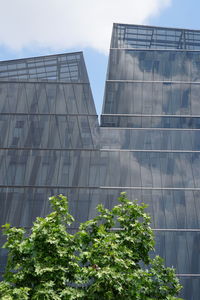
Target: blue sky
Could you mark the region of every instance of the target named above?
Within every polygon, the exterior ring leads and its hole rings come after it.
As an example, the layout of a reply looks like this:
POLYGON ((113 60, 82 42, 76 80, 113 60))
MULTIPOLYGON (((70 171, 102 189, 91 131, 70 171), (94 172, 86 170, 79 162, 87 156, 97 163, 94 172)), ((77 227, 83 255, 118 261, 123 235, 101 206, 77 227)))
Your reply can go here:
POLYGON ((200 0, 95 0, 13 0, 0 0, 0 60, 4 60, 57 53, 79 51, 83 51, 90 80, 92 90, 98 114, 101 113, 106 75, 110 37, 113 22, 123 23, 142 24, 161 26, 200 29, 200 20, 199 16, 200 6, 200 0))

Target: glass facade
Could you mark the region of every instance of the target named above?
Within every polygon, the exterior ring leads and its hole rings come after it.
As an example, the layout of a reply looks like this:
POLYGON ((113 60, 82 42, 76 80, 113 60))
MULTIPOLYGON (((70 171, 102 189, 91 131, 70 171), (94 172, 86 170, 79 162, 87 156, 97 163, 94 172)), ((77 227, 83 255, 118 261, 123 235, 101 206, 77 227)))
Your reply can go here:
POLYGON ((162 27, 146 26, 138 25, 118 24, 114 24, 113 29, 112 37, 111 48, 127 48, 162 49, 178 49, 199 50, 200 44, 200 31, 187 29, 167 28, 162 27))
POLYGON ((152 226, 155 232, 156 246, 156 252, 164 258, 167 266, 174 266, 181 282, 184 287, 181 296, 188 300, 198 300, 200 293, 200 257, 199 253, 200 235, 200 143, 200 39, 200 31, 132 25, 114 24, 112 36, 103 108, 101 118, 101 155, 100 185, 105 194, 108 206, 114 205, 113 201, 121 191, 126 191, 131 199, 136 198, 148 204, 148 209, 152 217, 152 226))
MULTIPOLYGON (((0 224, 10 223, 14 226, 23 226, 27 228, 31 227, 34 220, 38 216, 45 216, 49 211, 48 196, 60 193, 68 196, 70 209, 76 220, 73 226, 74 230, 82 222, 90 218, 91 208, 97 205, 99 194, 99 125, 86 69, 82 53, 65 54, 0 62, 0 208, 0 224)), ((0 256, 1 273, 4 267, 6 254, 5 250, 1 249, 0 256)), ((1 246, 5 239, 1 235, 1 246)))
POLYGON ((73 53, 69 54, 63 54, 46 56, 31 58, 15 60, 5 61, 0 62, 0 80, 14 80, 19 81, 23 80, 50 81, 54 80, 60 82, 58 81, 83 82, 88 82, 87 72, 85 72, 85 67, 83 58, 81 53, 73 53))
MULTIPOLYGON (((148 210, 152 217, 152 226, 155 233, 156 245, 156 252, 164 258, 167 266, 174 266, 184 288, 181 295, 185 300, 199 300, 200 286, 200 151, 200 31, 135 25, 114 24, 112 35, 104 100, 100 127, 97 116, 82 52, 0 62, 0 224, 9 223, 15 226, 31 227, 33 220, 38 216, 45 216, 49 211, 48 196, 60 193, 68 195, 70 210, 76 220, 70 230, 76 230, 80 222, 94 217, 97 204, 101 202, 109 209, 116 204, 120 192, 126 191, 130 199, 137 199, 148 204, 148 210)), ((6 253, 2 248, 0 253, 1 273, 5 264, 6 253)), ((4 238, 0 235, 0 243, 4 243, 4 238)))

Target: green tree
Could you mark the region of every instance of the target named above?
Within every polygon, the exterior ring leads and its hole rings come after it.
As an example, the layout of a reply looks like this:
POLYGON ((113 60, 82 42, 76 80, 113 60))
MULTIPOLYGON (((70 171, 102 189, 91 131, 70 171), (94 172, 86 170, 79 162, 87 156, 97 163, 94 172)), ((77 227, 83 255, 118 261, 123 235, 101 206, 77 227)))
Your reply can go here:
POLYGON ((154 242, 153 235, 150 225, 150 217, 145 212, 145 204, 139 205, 135 202, 131 202, 127 199, 126 194, 122 193, 119 199, 120 204, 109 210, 101 205, 97 206, 98 214, 95 218, 80 225, 79 231, 72 235, 67 228, 73 221, 73 217, 69 214, 67 198, 62 195, 50 198, 53 212, 45 218, 38 217, 34 223, 31 232, 27 233, 23 228, 11 228, 9 224, 4 225, 4 233, 7 237, 7 241, 4 246, 8 251, 8 259, 4 279, 0 284, 0 299, 5 300, 24 300, 29 299, 36 300, 69 300, 78 299, 87 300, 126 299, 142 300, 161 299, 170 300, 175 299, 181 287, 175 275, 174 269, 165 267, 161 258, 157 256, 152 260, 148 253, 154 250, 154 242))

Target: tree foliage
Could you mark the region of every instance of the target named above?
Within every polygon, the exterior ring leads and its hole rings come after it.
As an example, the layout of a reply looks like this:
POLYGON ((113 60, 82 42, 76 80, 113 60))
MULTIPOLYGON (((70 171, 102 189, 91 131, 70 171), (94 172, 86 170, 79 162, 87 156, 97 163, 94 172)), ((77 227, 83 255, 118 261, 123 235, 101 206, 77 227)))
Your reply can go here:
POLYGON ((139 205, 135 202, 131 202, 127 199, 126 194, 122 193, 119 199, 120 204, 109 210, 100 205, 98 207, 98 216, 80 225, 79 231, 71 235, 67 229, 74 219, 69 213, 67 199, 62 195, 50 198, 53 212, 44 218, 38 217, 34 223, 31 232, 27 233, 23 228, 11 228, 9 224, 4 225, 4 233, 7 237, 7 241, 4 246, 8 251, 8 259, 4 279, 0 284, 0 299, 5 300, 24 300, 28 299, 35 300, 72 300, 76 299, 87 300, 127 299, 142 300, 160 299, 170 300, 177 299, 177 295, 181 287, 175 275, 174 269, 165 267, 161 258, 157 256, 152 260, 148 253, 154 250, 154 242, 153 235, 150 225, 150 217, 145 212, 145 204, 139 205))

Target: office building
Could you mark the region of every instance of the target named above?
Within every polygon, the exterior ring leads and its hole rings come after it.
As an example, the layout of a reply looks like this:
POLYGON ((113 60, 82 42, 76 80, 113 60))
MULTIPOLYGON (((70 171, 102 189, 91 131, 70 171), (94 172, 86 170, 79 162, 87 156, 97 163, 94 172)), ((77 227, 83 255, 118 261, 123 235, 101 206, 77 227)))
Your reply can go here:
POLYGON ((136 198, 148 204, 156 239, 156 251, 164 258, 167 265, 175 267, 181 282, 184 286, 183 294, 185 299, 192 300, 198 300, 200 293, 200 176, 200 31, 132 25, 114 24, 110 51, 104 102, 101 120, 102 174, 100 175, 101 185, 107 192, 109 199, 113 201, 120 190, 126 190, 131 199, 136 198))
MULTIPOLYGON (((90 218, 90 202, 97 198, 97 186, 99 189, 98 172, 99 149, 98 144, 99 125, 82 53, 65 54, 0 62, 0 191, 0 225, 7 223, 17 226, 31 227, 36 217, 46 215, 49 211, 48 196, 62 193, 68 196, 69 200, 70 211, 78 222, 82 222, 90 218)), ((1 249, 1 263, 5 265, 5 251, 1 249)), ((1 245, 5 241, 2 236, 1 245)), ((77 228, 77 222, 72 225, 77 228)))
MULTIPOLYGON (((54 194, 63 193, 69 197, 70 211, 76 219, 72 229, 76 230, 79 223, 94 217, 96 205, 101 202, 109 208, 116 204, 120 191, 126 191, 129 197, 149 204, 148 210, 152 217, 152 226, 155 232, 156 252, 165 259, 166 265, 175 267, 181 282, 184 286, 182 293, 185 300, 199 300, 200 286, 200 159, 200 31, 193 30, 119 24, 114 24, 113 28, 103 108, 100 127, 98 121, 82 53, 73 53, 0 62, 0 207, 0 224, 9 223, 15 226, 24 226, 29 228, 37 215, 43 216, 50 212, 47 197, 54 194)), ((5 252, 1 249, 1 261, 5 262, 5 252)))

